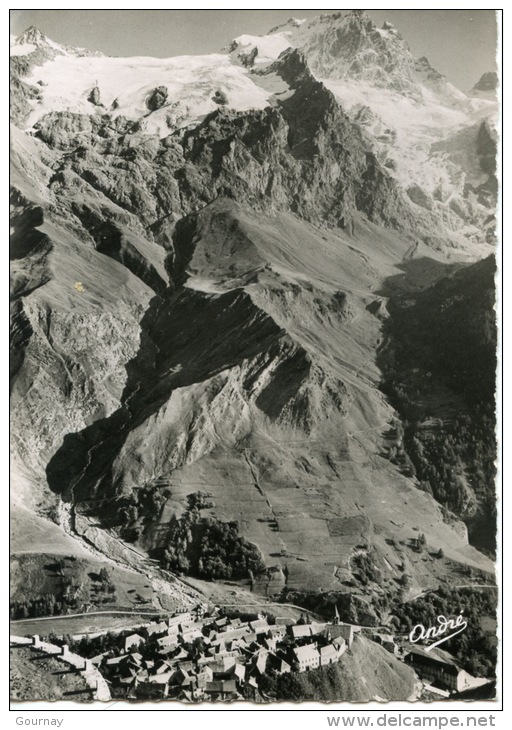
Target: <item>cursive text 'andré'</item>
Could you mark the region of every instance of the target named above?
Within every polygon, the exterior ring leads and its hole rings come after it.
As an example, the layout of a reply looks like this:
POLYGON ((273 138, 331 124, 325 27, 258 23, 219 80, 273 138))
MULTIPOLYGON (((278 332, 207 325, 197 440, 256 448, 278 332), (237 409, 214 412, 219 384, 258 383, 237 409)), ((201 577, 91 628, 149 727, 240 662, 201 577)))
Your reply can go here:
POLYGON ((439 615, 436 620, 438 625, 427 628, 423 624, 418 624, 414 626, 409 635, 409 640, 413 643, 417 643, 421 641, 426 641, 433 639, 441 638, 426 648, 427 652, 461 632, 467 627, 467 622, 463 617, 462 612, 455 618, 447 619, 444 615, 439 615), (452 632, 445 636, 448 631, 452 632))

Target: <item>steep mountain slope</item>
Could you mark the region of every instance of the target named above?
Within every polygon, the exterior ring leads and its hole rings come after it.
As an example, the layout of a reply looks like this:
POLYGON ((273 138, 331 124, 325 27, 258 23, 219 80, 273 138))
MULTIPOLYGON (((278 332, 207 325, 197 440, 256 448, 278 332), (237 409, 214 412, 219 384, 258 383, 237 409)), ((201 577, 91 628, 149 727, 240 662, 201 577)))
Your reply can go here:
MULTIPOLYGON (((375 563, 382 591, 394 592, 405 570, 416 588, 430 586, 462 563, 491 571, 491 562, 467 544, 466 527, 421 489, 414 478, 384 456, 397 415, 382 391, 378 355, 386 316, 386 282, 401 276, 404 262, 421 263, 406 285, 416 289, 445 275, 443 262, 465 262, 468 250, 490 250, 475 222, 492 204, 492 186, 474 173, 475 216, 467 218, 467 209, 429 205, 385 164, 363 117, 346 113, 337 96, 309 70, 308 59, 323 32, 340 24, 338 16, 303 29, 304 52, 292 48, 252 70, 229 54, 177 59, 108 59, 61 47, 32 30, 14 44, 12 160, 12 382, 13 464, 20 515, 28 511, 57 522, 71 536, 145 572, 147 553, 166 567, 179 530, 189 519, 196 529, 236 522, 242 550, 253 544, 267 567, 251 579, 256 591, 278 594, 282 589, 369 591, 358 577, 361 554, 375 563), (422 560, 411 548, 419 530, 447 561, 422 560), (113 68, 126 82, 114 105, 113 68), (452 213, 466 228, 457 232, 452 213)), ((341 21, 340 51, 333 37, 327 46, 336 83, 350 78, 341 71, 351 57, 368 62, 370 46, 395 49, 397 78, 405 74, 409 85, 389 90, 362 71, 358 81, 412 102, 417 84, 458 104, 450 88, 415 66, 402 41, 388 28, 379 41, 360 15, 341 21)), ((492 177, 492 144, 477 132, 477 162, 469 155, 460 179, 480 165, 492 177)), ((183 535, 183 556, 198 539, 183 535)), ((328 68, 323 55, 312 68, 328 68)))
POLYGON ((378 321, 365 311, 365 295, 351 294, 358 268, 363 281, 370 276, 362 255, 338 238, 320 242, 318 233, 288 217, 274 222, 240 213, 232 203, 219 201, 177 225, 174 244, 193 252, 187 268, 194 275, 177 291, 172 290, 149 311, 143 322, 139 354, 127 366, 128 377, 120 409, 78 434, 69 435, 46 469, 50 487, 72 499, 82 512, 92 512, 97 498, 109 504, 109 523, 122 529, 138 525, 146 548, 165 548, 173 520, 184 512, 189 494, 204 490, 214 502, 213 513, 226 521, 237 519, 246 537, 260 547, 268 565, 285 570, 289 586, 331 587, 350 577, 350 558, 357 545, 377 544, 388 554, 393 552, 374 533, 409 535, 410 526, 432 515, 426 531, 453 556, 472 560, 457 531, 444 523, 435 505, 395 474, 390 464, 367 453, 373 451, 372 433, 382 431, 394 416, 376 389, 377 373, 371 378, 372 345, 378 337, 378 321), (141 506, 137 494, 142 486, 163 495, 157 529, 152 520, 126 518, 126 508, 141 506), (297 241, 314 252, 323 246, 331 255, 329 268, 351 270, 347 293, 337 287, 343 282, 297 251, 297 241), (412 501, 399 525, 393 518, 403 507, 405 492, 412 501), (364 464, 373 474, 369 483, 364 464))
POLYGON ((402 417, 404 425, 403 446, 410 459, 409 466, 416 475, 422 487, 433 494, 438 501, 465 518, 474 544, 492 551, 496 548, 495 436, 496 422, 494 402, 497 336, 494 309, 495 300, 494 281, 496 266, 493 256, 449 274, 433 286, 413 295, 392 297, 388 305, 391 317, 386 327, 389 339, 380 361, 386 380, 386 388, 402 417))

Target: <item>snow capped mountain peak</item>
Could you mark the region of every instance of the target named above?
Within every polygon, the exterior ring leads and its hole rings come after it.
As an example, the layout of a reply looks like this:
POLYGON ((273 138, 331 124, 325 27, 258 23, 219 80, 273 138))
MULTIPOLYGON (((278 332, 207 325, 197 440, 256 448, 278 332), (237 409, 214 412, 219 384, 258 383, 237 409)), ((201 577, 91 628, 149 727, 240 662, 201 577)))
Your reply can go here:
POLYGON ((405 95, 415 94, 413 72, 413 58, 407 44, 397 32, 389 29, 379 29, 367 14, 360 11, 353 11, 344 16, 340 13, 332 15, 322 15, 309 21, 295 33, 296 44, 305 52, 313 72, 319 77, 337 79, 349 78, 366 82, 379 87, 387 87, 405 95))
POLYGON ((37 46, 42 45, 48 43, 48 39, 36 26, 31 26, 25 30, 17 39, 17 44, 32 44, 37 46))
POLYGON ((10 56, 24 56, 38 52, 38 59, 33 59, 34 63, 48 60, 58 55, 87 56, 104 56, 100 52, 87 50, 83 48, 57 43, 47 36, 35 26, 30 26, 18 38, 11 37, 10 56))
POLYGON ((263 36, 242 35, 235 39, 229 48, 233 61, 251 67, 273 62, 288 47, 300 48, 305 55, 312 71, 317 78, 341 81, 354 81, 392 92, 421 103, 424 99, 425 94, 440 96, 444 103, 459 104, 465 100, 465 95, 450 84, 445 77, 434 69, 426 58, 415 59, 407 43, 394 25, 386 21, 379 29, 368 14, 360 10, 354 10, 348 13, 323 14, 306 20, 291 19, 263 36))
MULTIPOLYGON (((464 199, 465 176, 447 159, 445 150, 434 146, 444 139, 454 137, 455 141, 449 144, 450 149, 461 147, 459 133, 495 112, 484 91, 475 91, 472 100, 450 83, 445 76, 434 68, 426 57, 416 58, 403 37, 393 24, 385 21, 380 29, 366 12, 357 10, 347 13, 323 14, 298 23, 291 19, 263 36, 241 35, 233 41, 229 50, 232 63, 251 68, 254 79, 264 79, 276 72, 292 89, 296 87, 294 73, 303 66, 334 95, 350 118, 367 132, 374 153, 390 175, 402 185, 413 204, 432 209, 450 204, 451 196, 455 201, 447 214, 454 228, 461 224, 454 220, 453 212, 465 209, 457 201, 464 199)), ((474 135, 470 136, 470 147, 474 149, 474 135)), ((490 85, 490 79, 483 82, 484 87, 490 85)))
POLYGON ((47 36, 35 26, 29 26, 21 35, 16 38, 11 46, 11 55, 26 55, 35 51, 52 56, 56 54, 66 54, 76 51, 83 51, 83 49, 73 49, 64 45, 55 42, 47 36))

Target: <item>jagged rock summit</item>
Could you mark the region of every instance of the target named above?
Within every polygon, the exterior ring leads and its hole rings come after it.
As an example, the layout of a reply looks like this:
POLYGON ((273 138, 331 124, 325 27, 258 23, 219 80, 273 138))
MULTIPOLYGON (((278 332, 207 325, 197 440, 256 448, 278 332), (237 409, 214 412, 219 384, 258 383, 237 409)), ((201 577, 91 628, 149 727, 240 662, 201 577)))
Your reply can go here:
POLYGON ((11 36, 10 51, 10 56, 25 56, 41 50, 45 51, 48 56, 55 54, 82 56, 103 56, 99 51, 93 51, 83 48, 58 43, 54 41, 46 35, 38 28, 34 26, 29 26, 23 33, 16 37, 11 36))
POLYGON ((354 10, 346 14, 338 13, 321 15, 311 19, 301 21, 294 19, 271 30, 267 36, 258 37, 245 35, 236 38, 229 48, 234 55, 246 60, 250 52, 254 54, 253 64, 257 65, 273 60, 288 46, 297 47, 303 51, 313 72, 320 78, 351 80, 390 90, 418 101, 422 100, 426 90, 431 90, 453 103, 464 100, 464 94, 448 83, 445 77, 434 70, 426 58, 415 59, 408 45, 397 29, 387 21, 379 29, 369 16, 361 10, 354 10))
POLYGON ((31 44, 38 46, 43 45, 48 45, 48 39, 39 29, 34 26, 29 26, 21 35, 16 38, 16 44, 20 45, 31 44))

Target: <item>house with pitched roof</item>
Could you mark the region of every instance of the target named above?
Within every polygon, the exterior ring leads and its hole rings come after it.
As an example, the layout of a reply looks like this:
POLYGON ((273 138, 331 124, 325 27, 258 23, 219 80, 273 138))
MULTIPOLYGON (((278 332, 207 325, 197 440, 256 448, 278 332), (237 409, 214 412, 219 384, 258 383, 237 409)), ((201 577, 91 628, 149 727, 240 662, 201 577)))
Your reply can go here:
POLYGON ((329 664, 338 663, 340 656, 339 650, 332 644, 328 644, 319 648, 320 657, 320 666, 324 666, 329 664))
POLYGON ((274 625, 269 625, 268 629, 268 633, 271 638, 274 638, 279 640, 283 638, 286 634, 286 626, 284 625, 272 624, 274 625))
POLYGON ((303 672, 320 667, 320 655, 316 643, 312 643, 293 649, 293 653, 298 666, 299 672, 303 672))
POLYGON ((229 674, 238 684, 242 684, 245 682, 246 668, 244 665, 236 662, 229 668, 229 674))
POLYGON ((137 633, 128 635, 124 639, 124 648, 125 652, 129 651, 131 648, 143 645, 146 640, 142 636, 137 633))
POLYGON ((346 652, 347 648, 347 644, 345 640, 342 636, 332 639, 332 643, 338 651, 340 656, 346 652))
POLYGON ((213 673, 210 667, 204 665, 201 670, 197 672, 196 677, 196 681, 197 687, 204 689, 207 683, 213 681, 213 673))
POLYGON ((277 653, 269 653, 267 661, 267 670, 272 669, 275 673, 279 675, 289 673, 291 672, 291 666, 287 660, 284 657, 281 652, 277 653))
POLYGON ((252 631, 257 634, 264 633, 268 630, 269 626, 267 620, 264 618, 262 618, 257 620, 248 622, 252 631))
POLYGON ((183 611, 185 612, 179 613, 175 617, 180 619, 178 623, 182 625, 192 623, 195 621, 195 615, 191 612, 187 611, 183 611))
POLYGON ((389 634, 375 633, 373 636, 373 640, 394 655, 398 654, 398 646, 395 644, 394 637, 389 634))
POLYGON ((263 646, 267 649, 272 652, 275 652, 277 649, 277 639, 275 638, 265 638, 262 643, 263 646))
POLYGON ((168 648, 173 648, 178 646, 178 635, 167 635, 157 639, 157 645, 159 649, 168 648))
POLYGON ((121 664, 127 661, 128 657, 129 656, 125 654, 125 655, 116 656, 109 658, 105 661, 105 666, 112 668, 121 664))
POLYGON ((290 631, 293 639, 296 640, 300 638, 309 637, 312 635, 312 628, 310 624, 297 624, 290 627, 290 631))
POLYGON ((185 631, 181 634, 183 643, 192 643, 195 639, 200 638, 204 638, 201 631, 195 627, 190 627, 185 631))
POLYGON ((213 699, 217 697, 223 700, 230 699, 236 699, 238 695, 236 684, 235 680, 214 680, 206 684, 205 690, 205 694, 209 695, 213 699))
POLYGON ((162 636, 168 632, 168 626, 166 622, 162 622, 158 623, 151 623, 145 626, 144 630, 148 638, 155 636, 162 636))
POLYGON ((267 669, 267 663, 269 655, 268 651, 258 646, 258 650, 254 654, 250 655, 246 658, 247 674, 258 677, 265 673, 267 669))
POLYGON ((174 616, 167 619, 167 626, 170 628, 175 627, 177 628, 182 621, 182 616, 183 615, 179 614, 174 616))
POLYGON ((251 633, 251 629, 246 625, 242 625, 242 626, 235 628, 230 627, 218 634, 212 642, 212 644, 219 642, 224 642, 233 640, 238 639, 251 633))
POLYGON ((169 672, 165 674, 155 675, 141 681, 136 681, 136 695, 138 699, 163 699, 167 698, 169 691, 169 681, 173 672, 169 672))
POLYGON ((161 660, 157 660, 153 667, 152 674, 161 674, 167 672, 171 670, 172 665, 169 661, 161 660))
POLYGON ((189 687, 193 682, 191 670, 184 668, 181 664, 172 674, 169 683, 174 686, 189 687))

